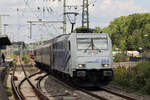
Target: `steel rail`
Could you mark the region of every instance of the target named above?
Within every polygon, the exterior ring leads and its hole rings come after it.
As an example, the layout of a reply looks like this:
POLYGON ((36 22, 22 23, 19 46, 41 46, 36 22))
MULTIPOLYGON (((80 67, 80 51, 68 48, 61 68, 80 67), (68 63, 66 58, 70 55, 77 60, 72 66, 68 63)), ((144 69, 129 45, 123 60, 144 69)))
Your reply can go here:
POLYGON ((33 74, 29 76, 27 76, 27 74, 21 61, 21 59, 19 59, 20 63, 21 66, 25 75, 26 79, 31 86, 35 93, 38 97, 40 100, 49 100, 48 97, 37 88, 33 85, 29 78, 30 78, 34 76, 40 72, 38 72, 33 74))
POLYGON ((71 86, 73 85, 69 82, 67 83, 62 81, 58 79, 53 76, 50 76, 50 77, 59 83, 66 87, 71 89, 73 91, 78 90, 82 91, 82 92, 87 94, 98 99, 103 100, 109 100, 101 96, 94 94, 93 93, 86 90, 78 87, 76 86, 71 86))
POLYGON ((40 91, 44 93, 41 88, 40 84, 43 79, 50 74, 48 73, 46 74, 40 78, 36 85, 36 86, 40 91))
POLYGON ((13 72, 11 78, 11 83, 12 89, 14 96, 17 100, 25 100, 24 96, 20 93, 21 92, 17 90, 19 89, 17 88, 15 83, 14 80, 14 74, 16 70, 16 66, 14 64, 13 72))
MULTIPOLYGON (((61 81, 61 80, 54 77, 55 76, 49 76, 52 78, 56 81, 63 85, 64 86, 71 89, 72 90, 79 90, 91 96, 101 100, 110 100, 106 98, 104 98, 104 97, 91 92, 92 91, 85 90, 87 89, 76 87, 78 86, 73 86, 69 81, 68 83, 61 81)), ((121 94, 114 92, 111 91, 103 88, 100 88, 104 90, 103 91, 107 92, 122 98, 129 100, 137 100, 135 98, 131 97, 121 94)))
POLYGON ((124 98, 128 100, 137 100, 135 98, 127 96, 128 95, 124 95, 113 91, 111 91, 111 89, 107 87, 102 87, 104 88, 100 88, 107 92, 120 97, 124 98))
POLYGON ((91 96, 101 100, 109 100, 107 99, 102 96, 100 96, 91 92, 81 88, 76 88, 79 90, 91 96))

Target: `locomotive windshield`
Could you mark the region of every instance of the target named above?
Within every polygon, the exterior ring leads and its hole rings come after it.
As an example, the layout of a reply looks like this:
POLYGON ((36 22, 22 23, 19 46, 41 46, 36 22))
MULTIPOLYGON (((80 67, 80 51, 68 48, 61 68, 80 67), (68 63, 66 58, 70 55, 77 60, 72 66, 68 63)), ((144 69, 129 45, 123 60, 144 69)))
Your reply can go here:
POLYGON ((86 50, 98 49, 102 50, 103 49, 108 49, 108 43, 107 38, 77 38, 77 48, 80 49, 88 49, 86 50))

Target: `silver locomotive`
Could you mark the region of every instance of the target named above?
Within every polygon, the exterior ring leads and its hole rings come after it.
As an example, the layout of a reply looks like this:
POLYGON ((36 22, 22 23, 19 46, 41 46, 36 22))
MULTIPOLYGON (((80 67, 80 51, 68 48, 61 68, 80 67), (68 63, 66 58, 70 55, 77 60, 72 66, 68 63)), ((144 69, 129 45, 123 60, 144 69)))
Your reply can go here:
POLYGON ((72 34, 67 34, 61 35, 49 41, 42 46, 34 50, 35 61, 37 65, 42 65, 43 69, 47 69, 50 72, 56 75, 58 75, 67 79, 69 79, 77 83, 79 83, 83 85, 91 85, 95 86, 100 85, 105 85, 109 83, 112 79, 113 75, 112 52, 112 45, 111 40, 108 35, 109 34, 103 33, 70 33, 72 34))

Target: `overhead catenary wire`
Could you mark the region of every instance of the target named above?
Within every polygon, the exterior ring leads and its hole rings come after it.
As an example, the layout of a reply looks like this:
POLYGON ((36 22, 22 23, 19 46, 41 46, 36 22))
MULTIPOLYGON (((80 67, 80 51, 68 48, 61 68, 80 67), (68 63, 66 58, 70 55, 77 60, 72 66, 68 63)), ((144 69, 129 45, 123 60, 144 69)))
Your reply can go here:
MULTIPOLYGON (((59 2, 64 0, 38 0, 32 1, 28 0, 24 0, 25 6, 25 7, 22 11, 24 11, 24 12, 22 12, 22 15, 25 17, 29 17, 28 18, 30 17, 26 16, 27 15, 23 13, 29 13, 27 12, 29 11, 25 12, 27 10, 25 9, 27 9, 31 11, 33 16, 32 17, 32 18, 36 17, 34 18, 41 19, 39 18, 44 19, 52 19, 54 16, 57 20, 60 19, 62 18, 60 17, 64 14, 60 12, 60 11, 62 7, 60 6, 58 6, 58 4, 52 2, 57 2, 55 1, 59 2), (54 9, 57 7, 59 9, 54 9), (39 7, 39 9, 36 8, 39 7)), ((49 28, 47 27, 51 26, 49 24, 45 25, 42 27, 46 27, 41 29, 46 31, 44 32, 48 32, 45 30, 52 31, 47 29, 49 28)), ((81 8, 82 10, 82 5, 79 5, 75 7, 75 8, 78 13, 81 8)), ((73 21, 70 15, 68 15, 67 18, 67 22, 71 22, 73 21)), ((98 1, 96 0, 91 0, 91 3, 88 4, 91 5, 96 2, 98 1)), ((57 25, 52 25, 56 27, 55 28, 59 26, 57 25)), ((68 8, 69 10, 69 7, 67 4, 68 8)), ((70 10, 72 10, 71 7, 70 10)), ((35 27, 37 27, 36 25, 35 27)), ((58 28, 57 30, 59 30, 58 28)), ((54 31, 54 28, 53 29, 54 31)))

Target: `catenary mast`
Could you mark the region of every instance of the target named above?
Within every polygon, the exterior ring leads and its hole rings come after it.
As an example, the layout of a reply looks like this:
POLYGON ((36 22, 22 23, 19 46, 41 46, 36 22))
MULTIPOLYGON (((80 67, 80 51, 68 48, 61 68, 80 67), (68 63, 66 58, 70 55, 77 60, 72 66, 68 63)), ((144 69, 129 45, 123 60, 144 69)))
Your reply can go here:
POLYGON ((82 13, 82 28, 86 28, 89 29, 89 14, 88 9, 89 3, 88 5, 88 0, 83 0, 83 4, 82 13))
POLYGON ((64 6, 63 4, 64 8, 64 12, 63 13, 64 15, 63 18, 64 16, 63 20, 64 18, 63 27, 63 34, 66 34, 66 0, 64 0, 64 6))

